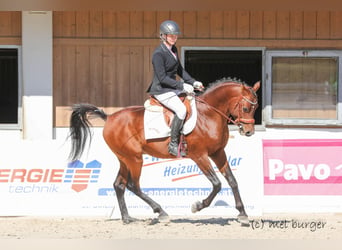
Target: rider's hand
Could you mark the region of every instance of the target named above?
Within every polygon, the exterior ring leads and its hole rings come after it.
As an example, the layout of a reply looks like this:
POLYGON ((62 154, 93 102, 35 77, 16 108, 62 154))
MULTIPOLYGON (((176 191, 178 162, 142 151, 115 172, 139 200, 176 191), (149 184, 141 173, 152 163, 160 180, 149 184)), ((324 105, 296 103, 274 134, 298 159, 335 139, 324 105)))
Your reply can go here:
POLYGON ((190 94, 194 92, 194 87, 192 85, 185 83, 184 82, 183 87, 184 91, 188 94, 190 94))
POLYGON ((194 88, 199 90, 203 90, 204 88, 203 83, 198 81, 195 81, 193 84, 194 88))

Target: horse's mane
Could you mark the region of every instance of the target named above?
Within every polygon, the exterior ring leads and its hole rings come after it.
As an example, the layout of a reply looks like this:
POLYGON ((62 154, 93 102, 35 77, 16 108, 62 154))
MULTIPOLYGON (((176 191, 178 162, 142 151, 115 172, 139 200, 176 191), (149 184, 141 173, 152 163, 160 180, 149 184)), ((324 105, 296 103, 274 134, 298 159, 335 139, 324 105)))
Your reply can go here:
POLYGON ((245 82, 240 79, 228 77, 224 77, 224 78, 219 79, 211 83, 209 83, 205 91, 200 94, 203 94, 213 89, 217 86, 223 83, 230 83, 242 85, 248 86, 245 82))

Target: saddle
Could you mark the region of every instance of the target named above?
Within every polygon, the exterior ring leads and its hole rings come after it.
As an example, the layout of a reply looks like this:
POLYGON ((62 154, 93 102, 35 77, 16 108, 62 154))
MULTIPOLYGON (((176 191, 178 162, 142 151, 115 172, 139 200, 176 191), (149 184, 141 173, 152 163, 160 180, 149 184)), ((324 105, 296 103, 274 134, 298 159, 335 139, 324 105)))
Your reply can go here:
MULTIPOLYGON (((155 98, 152 96, 150 96, 146 101, 144 107, 150 110, 152 110, 158 112, 163 112, 165 121, 168 126, 171 127, 171 125, 174 115, 175 115, 174 112, 162 104, 155 98)), ((192 112, 190 100, 185 93, 183 96, 183 94, 179 96, 179 97, 185 106, 186 108, 186 117, 184 122, 188 120, 191 116, 192 112)))
MULTIPOLYGON (((145 101, 144 106, 145 109, 144 114, 144 132, 146 140, 153 139, 169 137, 171 132, 171 124, 175 114, 169 109, 163 105, 159 103, 157 99, 150 97, 145 101)), ((194 98, 190 98, 181 96, 181 99, 186 107, 186 112, 187 112, 181 135, 186 135, 192 132, 196 125, 197 117, 197 113, 196 102, 194 98)))

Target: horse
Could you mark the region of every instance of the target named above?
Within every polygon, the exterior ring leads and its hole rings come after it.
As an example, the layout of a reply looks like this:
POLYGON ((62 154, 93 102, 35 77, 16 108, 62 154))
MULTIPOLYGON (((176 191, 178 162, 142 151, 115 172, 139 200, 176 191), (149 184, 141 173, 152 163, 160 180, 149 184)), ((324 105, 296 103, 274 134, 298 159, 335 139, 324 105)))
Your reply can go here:
MULTIPOLYGON (((209 206, 221 188, 221 183, 209 159, 213 161, 232 189, 235 202, 235 207, 239 212, 237 219, 243 227, 250 224, 239 192, 238 185, 229 164, 224 150, 229 138, 229 132, 228 123, 231 122, 237 125, 241 135, 250 136, 254 134, 254 113, 258 106, 258 99, 256 93, 260 86, 260 82, 256 82, 252 87, 237 80, 227 80, 223 79, 210 86, 199 95, 195 96, 196 104, 198 113, 196 126, 190 134, 184 135, 187 146, 187 157, 193 160, 212 185, 212 191, 204 200, 195 202, 191 208, 193 214, 209 206)), ((82 103, 73 105, 70 120, 69 136, 71 140, 70 160, 74 161, 80 158, 84 150, 88 138, 91 143, 90 119, 96 117, 104 120, 103 137, 107 145, 116 156, 120 164, 119 171, 113 184, 124 225, 137 220, 128 213, 124 195, 126 188, 142 199, 152 208, 154 213, 158 213, 158 221, 163 222, 169 221, 169 216, 160 205, 143 192, 141 190, 139 180, 141 175, 143 162, 143 153, 160 158, 176 158, 168 153, 168 144, 171 138, 154 139, 146 140, 144 134, 144 106, 128 106, 109 115, 94 105, 82 103)))

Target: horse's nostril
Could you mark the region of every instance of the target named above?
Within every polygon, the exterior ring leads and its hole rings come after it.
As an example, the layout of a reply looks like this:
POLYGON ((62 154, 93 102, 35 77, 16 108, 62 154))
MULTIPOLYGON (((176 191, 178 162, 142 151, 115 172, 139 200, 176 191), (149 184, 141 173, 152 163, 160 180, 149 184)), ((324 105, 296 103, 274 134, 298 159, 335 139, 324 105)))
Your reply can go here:
POLYGON ((249 131, 248 131, 244 134, 247 136, 251 136, 253 134, 249 131))

